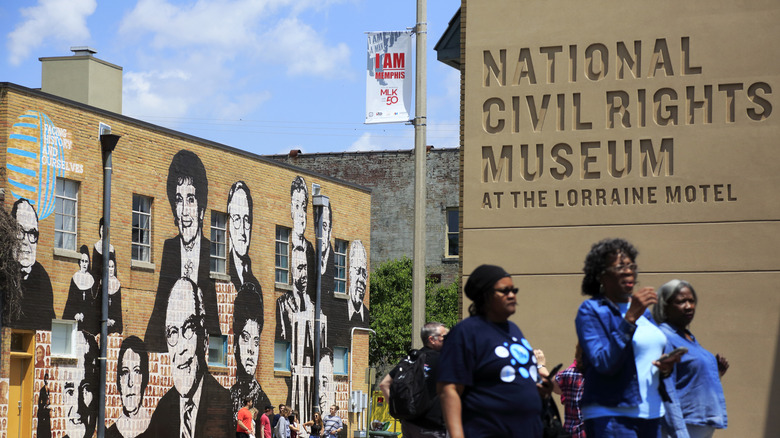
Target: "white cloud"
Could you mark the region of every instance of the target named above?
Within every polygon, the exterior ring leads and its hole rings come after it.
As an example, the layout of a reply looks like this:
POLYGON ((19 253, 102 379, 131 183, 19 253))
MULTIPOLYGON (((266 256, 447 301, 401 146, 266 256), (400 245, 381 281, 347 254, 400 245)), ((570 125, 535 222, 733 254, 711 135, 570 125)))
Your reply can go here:
POLYGON ((86 23, 86 18, 94 13, 97 6, 96 0, 39 0, 38 5, 27 8, 21 9, 21 14, 24 18, 16 28, 8 34, 8 40, 7 44, 9 61, 12 65, 19 65, 30 52, 43 44, 46 40, 53 39, 60 41, 85 41, 90 39, 90 33, 86 23))
POLYGON ((186 72, 179 70, 157 71, 137 73, 132 71, 124 73, 123 90, 123 113, 136 117, 150 116, 181 117, 187 114, 190 102, 179 93, 171 93, 167 85, 173 82, 188 81, 190 77, 186 72))
POLYGON ((260 39, 262 43, 262 51, 273 59, 287 66, 288 74, 299 75, 309 75, 331 77, 351 75, 349 63, 350 50, 346 44, 340 43, 335 46, 328 46, 323 36, 319 34, 310 26, 296 18, 287 18, 280 21, 276 26, 260 39))
POLYGON ((360 138, 351 144, 347 149, 348 152, 377 151, 375 150, 406 150, 414 148, 413 128, 411 132, 405 135, 402 134, 400 139, 396 136, 377 136, 369 132, 362 134, 360 138))

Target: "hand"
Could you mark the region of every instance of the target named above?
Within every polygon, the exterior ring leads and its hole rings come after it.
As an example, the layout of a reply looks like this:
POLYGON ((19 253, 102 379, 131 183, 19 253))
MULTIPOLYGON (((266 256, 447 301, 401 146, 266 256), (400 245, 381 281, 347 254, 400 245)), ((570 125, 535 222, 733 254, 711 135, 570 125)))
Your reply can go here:
POLYGON ((537 360, 537 366, 540 367, 544 367, 546 364, 546 360, 543 351, 540 349, 534 349, 533 352, 537 360))
POLYGON ((718 353, 717 355, 716 353, 716 358, 718 366, 719 377, 723 377, 730 365, 726 358, 722 356, 718 353))
POLYGON ((631 295, 630 306, 626 314, 625 319, 629 322, 633 324, 641 317, 649 306, 657 303, 657 296, 653 287, 645 287, 631 295))
POLYGON ((671 374, 676 363, 680 362, 681 358, 684 353, 676 354, 667 357, 662 360, 653 361, 653 365, 657 366, 663 377, 667 377, 671 374))

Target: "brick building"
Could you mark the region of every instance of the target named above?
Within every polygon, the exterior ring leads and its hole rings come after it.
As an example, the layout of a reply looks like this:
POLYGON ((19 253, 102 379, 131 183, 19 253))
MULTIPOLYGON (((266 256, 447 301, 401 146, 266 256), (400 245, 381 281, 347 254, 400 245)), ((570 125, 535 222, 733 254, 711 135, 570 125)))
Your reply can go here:
MULTIPOLYGON (((269 158, 361 185, 372 189, 371 226, 371 258, 373 268, 385 262, 405 256, 413 258, 415 150, 396 151, 379 151, 305 154, 295 151, 287 155, 273 155, 269 158)), ((429 146, 426 157, 426 195, 426 266, 429 275, 447 285, 458 277, 459 236, 458 231, 459 211, 460 153, 458 148, 436 149, 429 146)))
POLYGON ((0 390, 0 438, 15 436, 61 437, 92 436, 97 422, 102 255, 103 168, 100 135, 109 131, 121 137, 113 154, 108 291, 109 297, 105 426, 122 435, 178 436, 187 429, 193 436, 233 436, 235 410, 243 397, 251 397, 261 409, 267 404, 289 404, 306 421, 317 404, 327 413, 327 404, 336 403, 352 425, 345 435, 361 428, 358 415, 349 413, 349 390, 365 388, 368 340, 367 321, 371 197, 369 189, 126 117, 111 111, 9 83, 0 83, 0 157, 3 203, 19 222, 22 245, 17 257, 23 274, 21 293, 4 290, 0 390), (322 219, 327 239, 322 261, 315 260, 315 211, 312 201, 315 189, 331 199, 322 219), (314 358, 314 298, 317 262, 323 267, 320 358, 314 358), (319 362, 321 382, 314 382, 313 362, 319 362), (312 400, 314 384, 319 386, 320 400, 312 400), (338 219, 331 229, 330 216, 338 219))

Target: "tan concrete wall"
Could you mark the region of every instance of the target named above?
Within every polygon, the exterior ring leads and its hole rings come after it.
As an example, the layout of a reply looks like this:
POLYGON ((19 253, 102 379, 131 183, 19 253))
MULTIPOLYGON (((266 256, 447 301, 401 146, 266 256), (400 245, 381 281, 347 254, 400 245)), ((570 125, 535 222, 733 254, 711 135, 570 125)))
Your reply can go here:
POLYGON ((640 283, 656 287, 673 278, 688 279, 697 288, 700 304, 692 329, 706 349, 726 355, 732 366, 723 381, 729 413, 729 429, 719 436, 751 437, 780 435, 780 420, 773 414, 780 399, 780 297, 772 290, 779 279, 780 209, 776 192, 780 182, 780 123, 776 94, 780 87, 780 48, 771 42, 780 38, 780 4, 775 1, 731 2, 726 1, 652 2, 501 1, 486 3, 465 0, 462 12, 465 52, 463 130, 463 273, 467 274, 482 262, 505 265, 520 289, 518 313, 513 317, 535 347, 544 349, 551 363, 571 363, 576 337, 573 321, 582 297, 579 292, 584 258, 592 243, 606 237, 625 237, 639 249, 640 283))

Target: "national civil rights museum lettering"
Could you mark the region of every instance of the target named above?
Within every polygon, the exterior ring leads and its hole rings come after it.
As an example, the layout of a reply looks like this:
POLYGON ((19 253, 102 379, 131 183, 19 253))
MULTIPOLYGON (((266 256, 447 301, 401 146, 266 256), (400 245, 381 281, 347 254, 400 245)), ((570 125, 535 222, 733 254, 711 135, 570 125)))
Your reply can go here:
MULTIPOLYGON (((679 155, 692 147, 691 130, 721 129, 735 125, 762 125, 772 114, 772 85, 764 80, 743 80, 734 77, 716 78, 707 68, 709 56, 697 56, 697 42, 688 36, 676 38, 489 49, 483 50, 480 85, 487 92, 481 100, 482 157, 480 183, 503 186, 483 190, 480 201, 482 209, 609 206, 737 202, 740 189, 731 181, 682 181, 688 173, 679 155), (527 183, 551 184, 555 187, 530 188, 527 183)), ((728 55, 722 57, 709 62, 728 62, 728 55)))

